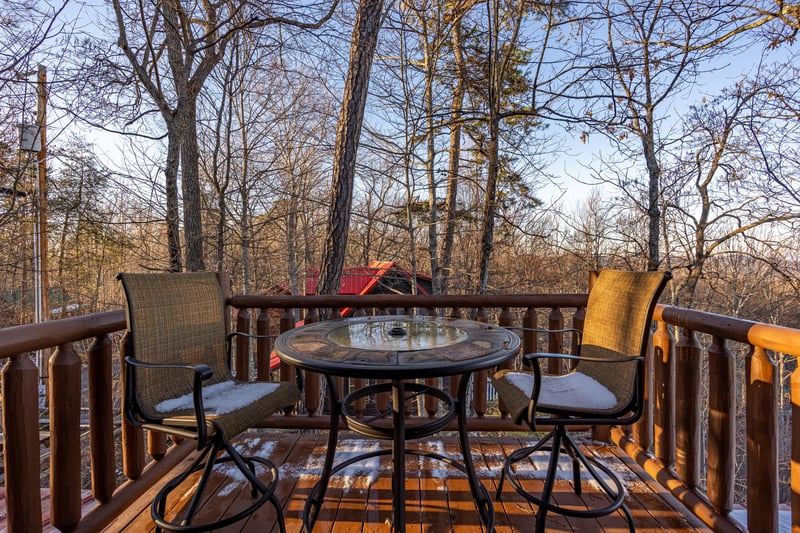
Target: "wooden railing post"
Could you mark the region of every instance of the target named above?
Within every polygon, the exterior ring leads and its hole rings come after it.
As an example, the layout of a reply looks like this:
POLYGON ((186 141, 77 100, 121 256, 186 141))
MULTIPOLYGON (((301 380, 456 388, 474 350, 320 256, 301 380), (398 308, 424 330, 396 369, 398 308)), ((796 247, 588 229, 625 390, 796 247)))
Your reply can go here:
POLYGON ((74 351, 72 343, 60 345, 49 361, 50 379, 50 436, 51 454, 50 469, 51 511, 50 522, 59 530, 69 530, 79 522, 81 517, 81 455, 80 432, 81 380, 81 360, 74 351))
POLYGON ((270 322, 269 309, 260 309, 256 323, 256 334, 258 337, 256 340, 256 378, 259 381, 270 381, 271 367, 270 369, 271 359, 271 354, 273 342, 272 338, 267 337, 270 333, 270 322))
POLYGON ((116 487, 114 430, 112 359, 112 347, 108 334, 96 337, 88 352, 89 419, 90 446, 93 496, 103 504, 109 501, 116 487))
POLYGON ((665 322, 659 321, 653 338, 654 386, 653 402, 654 414, 654 454, 664 465, 669 466, 673 465, 675 461, 675 359, 673 351, 673 338, 665 322))
MULTIPOLYGON (((473 409, 477 418, 484 418, 487 407, 487 390, 488 370, 481 370, 474 373, 472 377, 473 381, 472 385, 473 389, 473 409)), ((481 322, 488 323, 489 319, 488 314, 485 308, 481 307, 477 309, 476 320, 481 322)))
POLYGON ((707 464, 707 491, 709 499, 717 512, 726 516, 732 510, 734 501, 735 459, 735 391, 734 383, 736 378, 734 360, 726 346, 724 338, 714 336, 708 351, 709 367, 709 410, 707 464))
MULTIPOLYGON (((236 373, 236 379, 242 381, 249 381, 250 337, 238 336, 236 339, 236 362, 232 365, 235 369, 236 373)), ((239 308, 237 314, 237 331, 241 333, 250 334, 251 330, 251 317, 249 309, 245 308, 239 308)))
MULTIPOLYGON (((320 396, 321 390, 320 379, 320 375, 310 371, 303 374, 304 393, 305 405, 308 416, 313 416, 319 410, 320 404, 320 396)), ((306 317, 305 323, 313 323, 320 320, 319 309, 310 309, 306 317)), ((338 317, 338 310, 333 314, 338 317)))
MULTIPOLYGON (((123 412, 121 420, 122 462, 124 475, 129 479, 136 479, 142 474, 144 467, 144 437, 143 430, 135 426, 129 422, 123 412)), ((125 358, 130 351, 129 345, 130 341, 130 335, 127 331, 123 338, 120 348, 120 360, 121 388, 123 400, 123 410, 124 408, 124 399, 126 392, 126 381, 124 378, 126 370, 125 358)))
POLYGON ((628 428, 634 440, 644 449, 651 451, 653 447, 653 423, 654 425, 653 406, 654 356, 653 336, 651 332, 647 341, 648 345, 645 354, 645 376, 643 406, 643 411, 640 420, 628 428))
MULTIPOLYGON (((559 307, 552 307, 548 317, 548 325, 547 329, 550 330, 547 339, 547 352, 561 354, 563 350, 563 333, 556 331, 563 329, 563 315, 559 307)), ((563 362, 558 359, 552 358, 548 360, 548 372, 551 374, 564 374, 563 362)))
POLYGON ((537 328, 537 320, 536 309, 532 307, 527 307, 522 318, 522 327, 526 329, 522 333, 522 354, 534 353, 538 351, 538 340, 535 332, 530 330, 537 328))
POLYGON ((676 454, 675 459, 675 468, 679 478, 691 489, 699 487, 701 479, 701 410, 700 401, 701 379, 701 348, 693 331, 687 328, 682 328, 681 335, 675 346, 675 382, 676 386, 675 419, 676 432, 675 437, 676 454))
POLYGON ((586 312, 586 307, 578 307, 572 317, 572 328, 578 331, 572 333, 571 346, 570 354, 578 356, 580 344, 580 336, 583 331, 586 312))
POLYGON ((28 533, 42 530, 42 515, 39 479, 41 470, 39 453, 38 438, 38 389, 39 371, 27 353, 9 358, 2 371, 2 395, 3 447, 7 517, 6 522, 7 530, 11 533, 28 533))
POLYGON ((748 530, 753 533, 778 531, 778 415, 777 410, 778 386, 777 367, 763 348, 755 347, 746 361, 746 403, 747 480, 748 530))
POLYGON ((793 531, 797 531, 800 526, 800 366, 791 373, 790 383, 791 397, 791 469, 790 476, 791 498, 791 525, 793 531))

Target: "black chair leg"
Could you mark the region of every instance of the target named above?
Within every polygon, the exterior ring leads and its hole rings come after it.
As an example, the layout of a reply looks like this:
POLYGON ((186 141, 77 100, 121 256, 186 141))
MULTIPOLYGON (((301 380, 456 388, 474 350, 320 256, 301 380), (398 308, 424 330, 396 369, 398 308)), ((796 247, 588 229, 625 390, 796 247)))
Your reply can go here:
POLYGON ((551 447, 551 453, 548 464, 546 479, 541 498, 541 505, 539 505, 536 516, 536 531, 545 531, 546 517, 548 511, 551 507, 550 501, 555 484, 560 454, 562 447, 563 433, 558 426, 553 432, 553 437, 551 447))
POLYGON ((496 494, 496 499, 501 500, 504 479, 507 475, 511 480, 511 467, 512 465, 529 456, 545 446, 549 440, 553 438, 554 433, 552 432, 539 440, 535 445, 528 447, 519 449, 513 452, 508 457, 501 472, 501 477, 496 494))
POLYGON ((631 533, 635 532, 632 514, 624 502, 625 490, 619 477, 607 466, 600 461, 585 455, 563 426, 557 426, 554 430, 533 446, 519 449, 508 456, 502 472, 497 495, 498 501, 506 475, 518 494, 537 506, 536 521, 536 531, 546 531, 546 517, 548 512, 554 512, 568 517, 597 518, 608 515, 618 510, 623 511, 631 533), (551 500, 555 485, 559 458, 563 452, 571 458, 573 474, 574 489, 577 495, 581 493, 581 466, 583 466, 610 500, 609 504, 602 507, 589 509, 579 509, 563 507, 553 504, 551 500), (511 470, 512 465, 531 455, 537 451, 550 452, 545 482, 541 495, 535 495, 526 491, 511 470), (604 474, 611 484, 606 481, 600 471, 604 474))
POLYGON ((192 533, 222 528, 248 517, 264 503, 269 500, 276 509, 277 519, 281 533, 285 533, 285 524, 280 502, 274 493, 278 478, 278 471, 274 464, 264 458, 253 456, 243 456, 231 445, 221 439, 213 439, 201 452, 189 468, 168 482, 156 496, 151 507, 151 514, 157 531, 174 531, 186 533, 192 533), (258 499, 245 509, 233 515, 212 523, 202 524, 192 524, 195 515, 214 466, 226 462, 233 462, 242 473, 250 484, 253 497, 258 499), (170 493, 190 475, 199 470, 203 471, 184 517, 179 524, 167 521, 165 517, 167 499, 170 493), (255 473, 256 462, 270 470, 271 482, 265 485, 255 473))
POLYGON ((277 515, 277 520, 279 527, 280 533, 286 533, 285 521, 280 501, 274 493, 269 498, 276 511, 277 515))

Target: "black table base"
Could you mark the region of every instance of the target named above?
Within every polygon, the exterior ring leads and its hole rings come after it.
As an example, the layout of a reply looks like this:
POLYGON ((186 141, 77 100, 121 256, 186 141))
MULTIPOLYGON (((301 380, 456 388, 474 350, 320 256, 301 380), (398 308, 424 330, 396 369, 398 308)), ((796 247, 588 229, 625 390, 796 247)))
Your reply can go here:
POLYGON ((468 479, 472 495, 486 530, 491 533, 494 529, 494 508, 488 491, 477 478, 469 446, 466 423, 466 409, 465 398, 471 374, 465 374, 459 381, 458 396, 454 398, 440 389, 421 384, 399 380, 363 387, 349 394, 342 400, 338 400, 336 379, 327 374, 328 387, 331 400, 331 425, 326 456, 320 479, 314 486, 303 510, 303 521, 304 531, 311 532, 323 502, 331 476, 354 463, 378 456, 392 455, 392 485, 393 501, 392 526, 394 531, 400 533, 405 531, 405 469, 406 455, 420 456, 443 462, 465 473, 468 479), (344 420, 348 428, 358 434, 372 438, 392 440, 392 449, 363 453, 334 465, 334 457, 337 444, 340 420, 344 420), (453 417, 457 418, 462 461, 436 453, 405 448, 406 440, 433 435, 446 427, 453 417), (359 420, 355 415, 353 405, 356 400, 375 394, 388 392, 392 393, 392 427, 373 423, 382 416, 359 420), (431 394, 445 405, 444 415, 421 424, 406 426, 404 407, 408 399, 431 394), (406 398, 407 391, 412 395, 406 398))

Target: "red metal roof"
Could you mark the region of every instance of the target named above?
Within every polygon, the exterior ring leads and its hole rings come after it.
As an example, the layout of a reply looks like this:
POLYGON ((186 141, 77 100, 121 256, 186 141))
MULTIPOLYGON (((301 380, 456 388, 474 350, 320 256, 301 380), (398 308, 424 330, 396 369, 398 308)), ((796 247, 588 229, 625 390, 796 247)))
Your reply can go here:
MULTIPOLYGON (((370 294, 389 273, 399 273, 404 276, 410 281, 412 277, 410 272, 401 267, 395 261, 371 261, 367 266, 345 267, 340 283, 339 295, 361 295, 370 294)), ((306 295, 312 295, 316 293, 319 276, 319 269, 309 269, 306 278, 306 295)), ((416 274, 419 279, 430 280, 429 276, 422 274, 416 274)), ((429 294, 426 290, 418 285, 419 294, 429 294)))
MULTIPOLYGON (((392 278, 403 277, 410 283, 412 279, 411 273, 392 261, 371 261, 367 266, 351 267, 345 267, 340 283, 339 295, 366 295, 383 289, 391 291, 395 291, 391 282, 386 282, 386 278, 391 274, 392 278)), ((316 293, 319 276, 319 270, 315 268, 309 268, 307 272, 305 288, 306 295, 312 295, 316 293)), ((429 286, 431 278, 424 274, 416 274, 418 294, 429 294, 428 290, 421 286, 421 281, 429 286)), ((271 354, 270 367, 273 371, 280 366, 280 360, 274 352, 271 354)), ((351 313, 351 307, 340 310, 341 316, 346 317, 351 313)))

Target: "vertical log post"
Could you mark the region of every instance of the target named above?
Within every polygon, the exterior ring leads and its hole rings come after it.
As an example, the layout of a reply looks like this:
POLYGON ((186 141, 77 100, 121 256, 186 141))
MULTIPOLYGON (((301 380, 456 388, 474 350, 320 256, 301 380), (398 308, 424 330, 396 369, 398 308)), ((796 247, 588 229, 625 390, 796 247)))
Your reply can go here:
POLYGON ((273 342, 272 338, 268 337, 270 333, 270 322, 269 309, 260 309, 256 323, 256 334, 258 337, 256 340, 256 377, 257 381, 271 381, 271 355, 273 342))
POLYGON ((7 515, 6 526, 9 532, 36 532, 42 530, 42 519, 41 498, 39 485, 40 467, 39 447, 31 445, 38 442, 38 389, 39 371, 27 353, 9 358, 2 371, 2 401, 3 447, 7 515))
POLYGON ((779 498, 778 485, 778 374, 776 366, 766 351, 759 347, 755 347, 746 362, 746 404, 747 480, 748 530, 753 533, 777 531, 779 498))
POLYGON ((654 393, 653 397, 654 407, 654 454, 665 466, 670 467, 675 463, 675 359, 673 351, 673 340, 666 322, 659 321, 653 338, 654 358, 654 393))
MULTIPOLYGON (((287 381, 293 383, 297 383, 297 368, 292 365, 282 362, 280 366, 279 375, 281 381, 287 381)), ((295 323, 294 315, 291 309, 285 309, 279 320, 279 329, 280 333, 288 331, 294 327, 295 323)), ((289 415, 295 407, 290 406, 285 408, 284 409, 284 414, 289 415)))
POLYGON ((527 307, 522 319, 522 326, 527 329, 523 330, 522 343, 523 354, 526 354, 538 352, 538 339, 535 331, 531 331, 537 328, 537 318, 536 309, 532 307, 527 307))
MULTIPOLYGON (((321 392, 320 377, 318 373, 308 371, 304 371, 305 403, 308 416, 313 416, 319 408, 320 404, 320 396, 321 392)), ((315 308, 309 310, 305 320, 306 324, 317 322, 320 320, 319 310, 315 308)), ((338 315, 338 311, 333 314, 338 315)))
POLYGON ((675 424, 676 429, 675 442, 676 451, 675 468, 679 478, 691 489, 699 488, 701 479, 701 409, 699 396, 701 385, 701 348, 693 330, 683 329, 675 348, 676 377, 675 424))
POLYGON ((791 471, 790 475, 791 495, 791 526, 793 531, 797 531, 800 526, 800 368, 796 368, 791 374, 790 382, 791 410, 791 471))
MULTIPOLYGON (((560 331, 563 327, 563 315, 559 307, 552 307, 548 317, 548 322, 547 351, 550 353, 561 354, 563 351, 563 335, 560 331)), ((548 373, 552 374, 561 375, 565 373, 564 363, 555 357, 548 360, 548 373)))
POLYGON ((109 335, 102 335, 95 339, 88 352, 89 417, 90 445, 93 497, 102 503, 108 503, 116 487, 114 431, 112 362, 112 347, 109 335))
MULTIPOLYGON (((477 418, 484 418, 487 406, 487 388, 488 370, 481 370, 473 374, 473 408, 477 418)), ((477 312, 476 318, 478 322, 488 323, 488 315, 485 308, 479 308, 477 312)))
MULTIPOLYGON (((236 356, 235 365, 236 379, 242 381, 249 381, 250 338, 243 336, 236 336, 236 356)), ((251 315, 249 309, 245 308, 239 308, 237 314, 237 323, 236 328, 239 333, 250 334, 251 330, 251 315)))
POLYGON ((655 364, 654 355, 653 332, 649 332, 647 340, 648 344, 645 354, 645 363, 644 367, 645 375, 643 406, 643 410, 642 415, 638 422, 632 425, 629 429, 634 440, 643 448, 648 450, 653 448, 653 427, 654 423, 653 406, 653 395, 655 364))
POLYGON ((570 354, 575 355, 579 355, 581 342, 580 341, 584 327, 586 311, 586 307, 578 307, 572 317, 572 325, 573 329, 578 330, 572 333, 571 346, 570 354))
MULTIPOLYGON (((159 460, 165 456, 167 451, 167 438, 166 434, 154 431, 147 431, 147 453, 152 459, 159 460)), ((172 439, 176 442, 180 442, 184 438, 177 436, 173 436, 172 439)))
POLYGON ((709 410, 707 464, 707 493, 710 501, 718 513, 727 515, 732 509, 734 500, 735 460, 735 367, 733 358, 726 346, 724 338, 714 336, 708 351, 709 367, 709 410))
POLYGON ((144 434, 142 429, 137 427, 129 422, 124 412, 125 396, 127 392, 126 367, 125 358, 130 352, 130 333, 126 332, 122 340, 120 350, 121 388, 123 399, 123 414, 121 422, 121 431, 123 472, 126 477, 131 480, 136 479, 142 474, 144 467, 144 434))
POLYGON ((50 465, 51 515, 50 520, 53 526, 61 530, 69 530, 79 522, 81 517, 81 456, 80 433, 81 383, 81 360, 74 351, 72 343, 60 345, 49 361, 50 379, 50 404, 51 458, 50 465))

